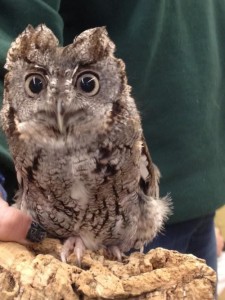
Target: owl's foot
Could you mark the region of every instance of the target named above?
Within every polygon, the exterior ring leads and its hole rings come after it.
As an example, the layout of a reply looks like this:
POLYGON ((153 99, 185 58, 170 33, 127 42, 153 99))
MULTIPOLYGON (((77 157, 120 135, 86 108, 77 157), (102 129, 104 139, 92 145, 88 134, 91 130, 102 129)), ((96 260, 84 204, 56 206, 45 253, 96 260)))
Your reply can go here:
POLYGON ((122 261, 122 258, 124 255, 119 248, 120 247, 114 246, 111 246, 107 247, 107 255, 111 258, 113 258, 120 262, 122 261))
POLYGON ((71 237, 66 240, 63 246, 61 253, 61 260, 66 263, 67 261, 68 256, 73 252, 75 253, 77 261, 77 264, 80 268, 81 264, 81 261, 84 251, 86 248, 81 238, 77 236, 75 237, 71 237))

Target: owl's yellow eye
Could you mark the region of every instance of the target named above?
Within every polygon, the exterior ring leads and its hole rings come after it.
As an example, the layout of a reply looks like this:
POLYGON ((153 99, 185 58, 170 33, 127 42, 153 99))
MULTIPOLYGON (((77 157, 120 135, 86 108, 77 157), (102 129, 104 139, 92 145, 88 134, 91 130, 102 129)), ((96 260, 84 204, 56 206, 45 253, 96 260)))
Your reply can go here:
POLYGON ((46 85, 46 81, 44 77, 42 75, 38 74, 31 74, 27 76, 25 80, 25 89, 28 95, 32 97, 34 97, 37 95, 44 89, 46 85))
POLYGON ((84 93, 89 96, 93 96, 97 94, 99 90, 100 86, 98 76, 92 73, 85 72, 85 73, 80 74, 77 79, 76 86, 82 93, 84 93))

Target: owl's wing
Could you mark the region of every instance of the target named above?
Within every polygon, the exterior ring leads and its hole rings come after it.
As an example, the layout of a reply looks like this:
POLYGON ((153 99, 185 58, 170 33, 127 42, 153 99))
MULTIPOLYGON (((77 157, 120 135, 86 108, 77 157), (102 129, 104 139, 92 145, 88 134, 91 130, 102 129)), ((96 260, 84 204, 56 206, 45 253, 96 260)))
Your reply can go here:
POLYGON ((152 161, 146 142, 144 136, 142 138, 142 151, 141 155, 140 172, 141 176, 139 184, 141 189, 146 195, 151 196, 155 198, 159 198, 159 184, 160 172, 158 168, 152 161))

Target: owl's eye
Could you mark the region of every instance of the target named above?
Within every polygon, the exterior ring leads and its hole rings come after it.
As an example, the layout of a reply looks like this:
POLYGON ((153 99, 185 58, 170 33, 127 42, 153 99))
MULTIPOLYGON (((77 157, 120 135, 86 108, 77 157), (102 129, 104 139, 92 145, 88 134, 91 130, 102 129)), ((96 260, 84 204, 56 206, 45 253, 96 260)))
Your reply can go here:
POLYGON ((25 80, 25 89, 28 95, 32 97, 35 97, 37 95, 45 88, 46 84, 45 78, 39 74, 29 74, 25 80))
POLYGON ((93 96, 97 94, 99 90, 100 86, 98 77, 94 74, 85 72, 80 75, 79 76, 76 83, 77 88, 83 93, 84 93, 89 96, 93 96))

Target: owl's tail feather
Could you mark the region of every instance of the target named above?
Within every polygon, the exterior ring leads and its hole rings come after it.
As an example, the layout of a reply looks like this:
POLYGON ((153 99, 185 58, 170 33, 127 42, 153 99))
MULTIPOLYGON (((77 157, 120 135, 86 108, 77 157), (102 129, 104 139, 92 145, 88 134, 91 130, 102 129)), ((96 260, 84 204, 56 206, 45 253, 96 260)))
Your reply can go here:
POLYGON ((166 196, 162 198, 154 198, 150 196, 146 196, 142 191, 139 195, 139 201, 140 215, 136 235, 137 239, 134 246, 135 249, 141 249, 144 244, 148 243, 153 240, 153 239, 159 232, 163 231, 163 227, 165 223, 168 219, 172 212, 172 202, 169 196, 166 196))

